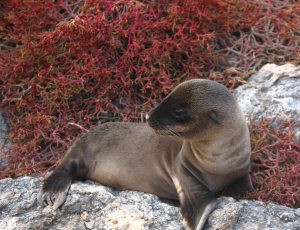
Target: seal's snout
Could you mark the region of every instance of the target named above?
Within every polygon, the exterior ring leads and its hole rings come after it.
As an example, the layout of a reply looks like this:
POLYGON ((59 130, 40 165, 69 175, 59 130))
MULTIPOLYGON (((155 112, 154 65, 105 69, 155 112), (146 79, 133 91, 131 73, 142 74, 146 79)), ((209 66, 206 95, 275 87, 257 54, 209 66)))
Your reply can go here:
POLYGON ((163 126, 157 114, 157 113, 156 109, 152 109, 149 113, 147 113, 145 117, 148 124, 152 129, 157 130, 163 129, 163 126))
POLYGON ((151 111, 145 115, 145 118, 147 123, 151 128, 155 130, 159 130, 162 129, 162 124, 161 126, 160 122, 153 118, 152 113, 152 111, 151 111))
POLYGON ((151 128, 155 122, 156 124, 155 119, 154 121, 152 114, 153 116, 153 110, 151 110, 151 111, 147 113, 145 117, 146 121, 150 126, 151 128))
POLYGON ((152 115, 153 111, 152 113, 153 110, 149 111, 148 113, 146 113, 145 117, 146 121, 148 124, 152 122, 150 121, 154 119, 152 119, 152 115))
POLYGON ((150 116, 149 116, 148 112, 145 116, 146 121, 148 121, 150 116))

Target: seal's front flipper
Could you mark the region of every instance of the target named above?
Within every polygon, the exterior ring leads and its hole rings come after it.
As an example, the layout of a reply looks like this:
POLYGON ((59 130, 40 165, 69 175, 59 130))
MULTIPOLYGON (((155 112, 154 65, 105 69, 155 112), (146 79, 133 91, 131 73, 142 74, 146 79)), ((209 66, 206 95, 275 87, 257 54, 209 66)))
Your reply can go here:
POLYGON ((205 208, 203 212, 200 217, 200 219, 197 225, 196 230, 202 230, 211 212, 216 208, 216 203, 217 205, 216 199, 215 199, 211 201, 205 208))
POLYGON ((198 230, 202 230, 205 223, 208 218, 209 214, 215 209, 216 205, 216 196, 212 193, 204 188, 202 188, 197 191, 192 192, 184 195, 182 200, 181 201, 182 214, 183 216, 184 221, 184 225, 186 229, 198 230))

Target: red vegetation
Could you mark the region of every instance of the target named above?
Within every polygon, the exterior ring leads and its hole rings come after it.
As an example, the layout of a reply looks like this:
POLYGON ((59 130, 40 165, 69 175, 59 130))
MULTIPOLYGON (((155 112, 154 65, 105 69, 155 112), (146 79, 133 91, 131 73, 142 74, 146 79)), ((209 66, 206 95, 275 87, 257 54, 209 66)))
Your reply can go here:
POLYGON ((270 201, 278 204, 282 204, 291 207, 300 208, 300 143, 297 143, 293 140, 295 136, 293 129, 295 123, 291 122, 285 122, 275 129, 271 127, 272 121, 261 120, 263 121, 259 124, 250 126, 252 145, 252 178, 256 191, 247 195, 247 198, 252 199, 258 199, 264 201, 270 201))
POLYGON ((43 171, 56 162, 78 134, 96 123, 111 120, 135 121, 140 120, 142 111, 147 111, 181 81, 189 78, 210 77, 232 88, 244 82, 242 76, 268 62, 299 61, 299 19, 300 7, 298 1, 256 1, 240 0, 236 1, 206 0, 144 1, 122 0, 113 1, 105 0, 68 1, 12 0, 5 0, 0 3, 0 107, 11 113, 11 139, 14 143, 12 150, 8 155, 9 167, 0 170, 0 177, 14 176, 43 171), (224 70, 232 66, 236 69, 224 70))

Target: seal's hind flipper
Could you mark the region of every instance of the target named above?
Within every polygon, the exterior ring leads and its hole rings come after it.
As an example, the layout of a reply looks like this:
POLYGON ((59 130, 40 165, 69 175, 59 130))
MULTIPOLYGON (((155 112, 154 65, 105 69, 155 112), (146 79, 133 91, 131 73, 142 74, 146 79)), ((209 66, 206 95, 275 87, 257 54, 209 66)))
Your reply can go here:
POLYGON ((67 187, 63 191, 54 193, 52 192, 43 192, 41 189, 38 195, 38 201, 41 205, 45 206, 48 205, 53 206, 54 211, 55 210, 57 209, 65 202, 68 191, 70 187, 71 183, 69 183, 67 187))
POLYGON ((39 193, 37 198, 39 203, 44 206, 44 205, 48 205, 53 206, 53 209, 57 209, 63 204, 66 199, 67 194, 71 184, 73 180, 78 179, 82 180, 86 178, 88 170, 86 166, 82 160, 76 160, 72 159, 67 161, 67 163, 61 163, 54 171, 45 181, 39 193))
POLYGON ((45 206, 50 205, 48 206, 53 206, 54 211, 58 208, 65 202, 68 191, 72 182, 72 178, 67 172, 59 170, 55 170, 45 181, 44 184, 39 192, 38 196, 37 198, 40 205, 45 206))

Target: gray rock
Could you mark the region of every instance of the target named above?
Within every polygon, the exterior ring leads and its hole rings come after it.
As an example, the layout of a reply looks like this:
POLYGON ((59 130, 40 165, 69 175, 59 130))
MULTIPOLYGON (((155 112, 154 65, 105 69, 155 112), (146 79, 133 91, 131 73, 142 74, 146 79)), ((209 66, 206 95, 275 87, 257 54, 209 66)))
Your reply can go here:
POLYGON ((213 230, 255 230, 281 230, 285 229, 294 230, 300 230, 300 209, 293 209, 278 205, 270 204, 266 204, 262 202, 256 201, 252 201, 244 200, 236 201, 232 198, 220 198, 218 201, 219 203, 217 208, 209 217, 207 225, 208 229, 213 230))
POLYGON ((272 118, 276 118, 277 121, 294 119, 299 120, 300 116, 300 66, 296 66, 292 64, 287 64, 279 66, 274 64, 267 64, 260 69, 259 72, 251 76, 246 84, 237 88, 234 94, 242 109, 246 117, 255 121, 259 120, 261 117, 272 118))
MULTIPOLYGON (((183 229, 181 219, 180 209, 160 201, 160 199, 156 196, 139 192, 128 191, 118 192, 93 182, 77 182, 72 185, 66 202, 63 206, 61 210, 54 211, 49 207, 43 208, 37 205, 36 197, 41 183, 40 178, 32 177, 23 177, 16 179, 8 179, 0 180, 0 229, 10 230, 41 229, 72 229, 76 230, 93 229, 135 229, 153 229, 170 230, 183 229)), ((205 228, 209 230, 226 229, 238 230, 245 229, 274 230, 285 229, 294 230, 299 229, 300 223, 300 209, 293 209, 282 206, 247 200, 236 201, 232 198, 219 198, 217 209, 211 214, 205 228)))
POLYGON ((3 167, 7 166, 7 161, 4 155, 4 152, 9 148, 10 144, 9 139, 8 141, 7 135, 9 131, 8 119, 5 112, 0 109, 0 168, 3 167))
POLYGON ((161 202, 157 196, 134 191, 120 192, 116 191, 93 182, 79 182, 72 184, 67 200, 61 210, 54 211, 49 207, 43 208, 37 205, 36 197, 41 184, 40 179, 32 177, 23 177, 16 179, 8 179, 0 180, 0 229, 10 230, 29 229, 113 229, 182 229, 180 208, 161 202))

